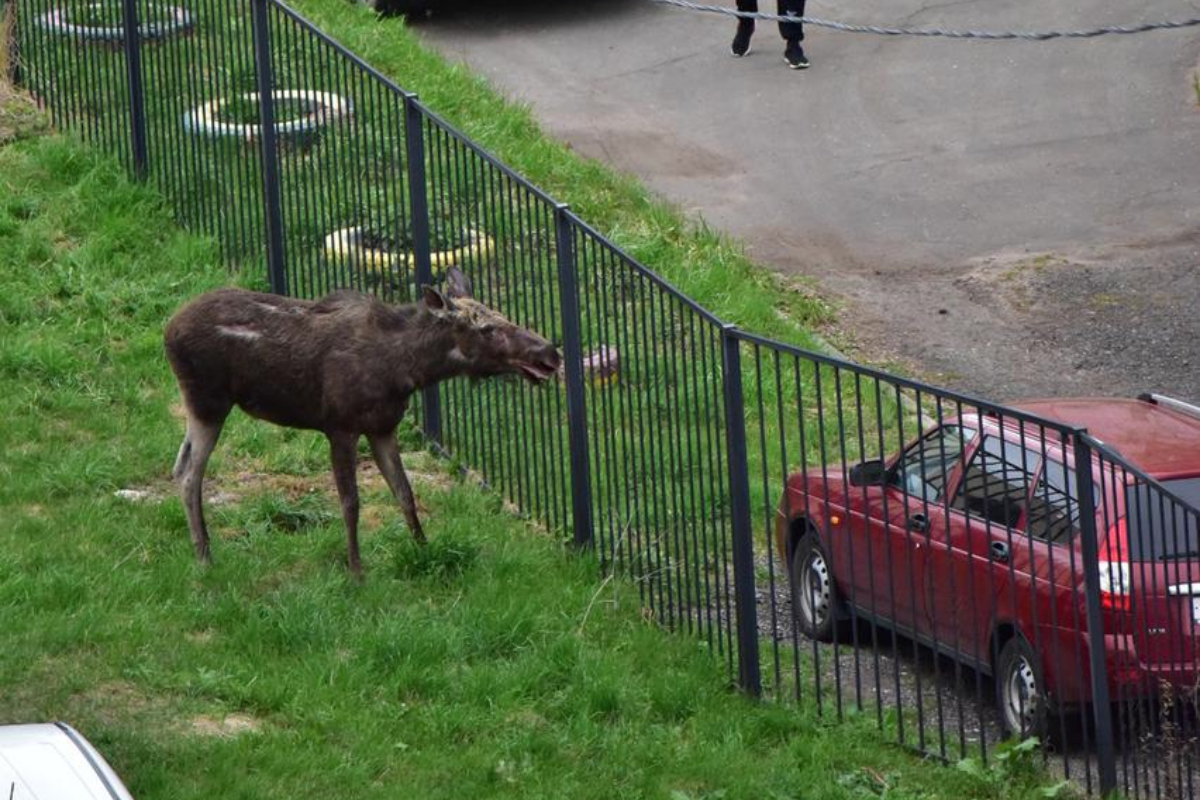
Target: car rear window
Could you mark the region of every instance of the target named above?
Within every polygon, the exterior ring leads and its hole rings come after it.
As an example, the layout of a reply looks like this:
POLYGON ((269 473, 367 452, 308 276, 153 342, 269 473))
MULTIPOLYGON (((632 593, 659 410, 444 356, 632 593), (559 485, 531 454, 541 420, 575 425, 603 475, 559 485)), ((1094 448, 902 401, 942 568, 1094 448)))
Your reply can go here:
POLYGON ((1179 502, 1160 491, 1152 484, 1140 483, 1126 486, 1126 516, 1131 558, 1135 560, 1200 560, 1200 517, 1194 509, 1200 508, 1200 477, 1163 481, 1163 486, 1173 495, 1184 502, 1179 502))

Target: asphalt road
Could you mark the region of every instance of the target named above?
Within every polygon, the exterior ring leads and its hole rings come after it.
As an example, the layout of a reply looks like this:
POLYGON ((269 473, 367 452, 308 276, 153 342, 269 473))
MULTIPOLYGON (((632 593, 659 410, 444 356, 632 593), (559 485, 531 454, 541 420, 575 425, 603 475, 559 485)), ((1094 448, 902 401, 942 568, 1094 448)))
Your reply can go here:
MULTIPOLYGON (((837 339, 861 359, 899 361, 934 380, 999 399, 1066 394, 1123 395, 1149 389, 1200 400, 1200 100, 1192 78, 1200 69, 1200 29, 1066 42, 970 42, 854 35, 810 29, 806 47, 814 67, 803 73, 786 69, 775 27, 760 24, 751 55, 738 61, 727 54, 732 22, 629 0, 462 0, 416 24, 426 41, 452 58, 464 60, 510 97, 530 104, 548 132, 582 152, 639 177, 662 196, 746 243, 749 254, 776 269, 813 276, 846 305, 837 339)), ((1196 15, 1200 0, 1152 0, 1136 5, 1092 1, 1002 0, 937 3, 846 0, 830 6, 815 0, 809 14, 866 23, 1010 29, 1077 27, 1196 15)))

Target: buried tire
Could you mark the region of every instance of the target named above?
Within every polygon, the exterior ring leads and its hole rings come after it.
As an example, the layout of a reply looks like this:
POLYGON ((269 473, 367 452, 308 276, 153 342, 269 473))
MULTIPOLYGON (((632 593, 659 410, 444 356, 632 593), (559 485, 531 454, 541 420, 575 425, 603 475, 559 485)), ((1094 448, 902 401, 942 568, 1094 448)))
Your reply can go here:
MULTIPOLYGON (((294 90, 276 89, 271 92, 273 103, 292 102, 305 106, 305 112, 300 116, 292 119, 276 120, 273 126, 277 137, 286 143, 304 146, 313 144, 323 130, 351 116, 353 106, 348 99, 329 92, 310 90, 294 90)), ((183 125, 187 132, 196 136, 217 138, 226 137, 255 142, 261 136, 261 125, 255 122, 235 122, 222 119, 223 110, 233 101, 227 97, 206 102, 184 114, 183 125)), ((239 95, 235 99, 244 103, 258 104, 258 93, 251 92, 239 95)))
MULTIPOLYGON (((91 24, 71 19, 70 10, 65 7, 54 9, 38 17, 38 25, 55 35, 95 43, 119 44, 125 40, 124 25, 91 24)), ((152 4, 146 7, 157 15, 155 19, 141 22, 137 27, 137 38, 144 42, 164 39, 189 33, 192 26, 192 17, 189 11, 179 6, 152 4)), ((77 7, 88 10, 104 9, 104 3, 93 2, 77 7)))
POLYGON ((789 574, 792 596, 794 617, 799 631, 809 638, 824 642, 832 642, 844 633, 846 622, 843 602, 838 592, 829 560, 815 533, 810 531, 797 544, 789 566, 789 574))

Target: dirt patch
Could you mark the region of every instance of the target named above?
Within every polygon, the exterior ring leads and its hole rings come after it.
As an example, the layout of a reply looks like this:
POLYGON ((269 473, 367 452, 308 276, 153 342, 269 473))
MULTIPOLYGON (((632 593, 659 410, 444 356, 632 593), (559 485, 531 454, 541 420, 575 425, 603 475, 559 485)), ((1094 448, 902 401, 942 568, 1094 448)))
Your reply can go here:
POLYGON ((190 631, 185 634, 185 638, 190 642, 200 645, 206 645, 212 642, 215 636, 215 632, 211 629, 205 629, 198 631, 190 631))
MULTIPOLYGON (((312 494, 323 494, 336 503, 336 493, 330 476, 326 474, 302 475, 262 472, 249 464, 237 469, 228 469, 211 474, 206 478, 204 494, 206 506, 234 505, 251 497, 266 494, 281 496, 293 501, 312 494)), ((407 476, 416 489, 423 487, 445 492, 453 487, 454 479, 434 456, 423 451, 413 451, 403 454, 407 476)), ((172 481, 164 477, 154 482, 129 486, 115 491, 113 496, 131 503, 158 503, 176 496, 176 489, 172 481)), ((362 459, 359 464, 358 473, 360 492, 390 493, 385 480, 372 459, 362 459)))
MULTIPOLYGON (((0 146, 47 132, 50 128, 48 120, 29 96, 12 88, 0 78, 0 146)), ((0 41, 0 52, 4 51, 4 45, 0 41)), ((0 66, 0 77, 5 73, 0 66)))
POLYGON ((826 277, 827 285, 847 299, 836 345, 877 366, 894 367, 932 383, 1000 401, 1049 396, 1133 396, 1150 390, 1192 401, 1200 397, 1200 289, 1200 230, 1167 241, 1133 242, 1111 247, 1065 252, 1004 251, 974 261, 962 267, 872 270, 857 263, 826 277))
POLYGON ((72 714, 90 717, 109 724, 113 724, 133 718, 143 720, 172 717, 172 703, 169 698, 154 695, 127 681, 110 681, 95 685, 72 696, 68 704, 72 714))
POLYGON ((200 715, 192 718, 189 722, 190 732, 195 735, 219 738, 232 738, 247 734, 256 734, 262 729, 263 725, 262 721, 245 714, 236 713, 219 718, 208 715, 200 715))

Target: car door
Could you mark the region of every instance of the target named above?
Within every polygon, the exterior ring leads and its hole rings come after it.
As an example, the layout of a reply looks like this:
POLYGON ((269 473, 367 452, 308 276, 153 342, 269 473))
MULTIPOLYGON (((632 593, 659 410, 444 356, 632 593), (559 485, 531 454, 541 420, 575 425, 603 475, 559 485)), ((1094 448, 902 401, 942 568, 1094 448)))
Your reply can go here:
POLYGON ((931 553, 928 568, 930 580, 929 602, 936 636, 944 647, 967 659, 985 662, 989 659, 988 642, 995 619, 1020 621, 1032 596, 1031 580, 1036 556, 1029 551, 1025 527, 1027 501, 1042 459, 1037 449, 1006 441, 999 435, 985 434, 972 453, 958 480, 946 515, 946 546, 931 553))
POLYGON ((890 622, 903 631, 925 636, 930 634, 925 604, 925 553, 931 540, 944 538, 944 496, 952 475, 960 467, 962 450, 975 433, 956 425, 944 425, 935 429, 907 448, 894 463, 883 491, 873 494, 867 508, 866 531, 867 553, 858 555, 855 562, 866 569, 873 614, 890 622))

